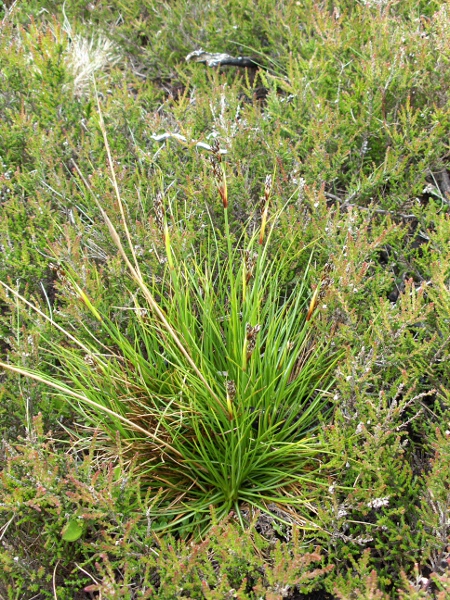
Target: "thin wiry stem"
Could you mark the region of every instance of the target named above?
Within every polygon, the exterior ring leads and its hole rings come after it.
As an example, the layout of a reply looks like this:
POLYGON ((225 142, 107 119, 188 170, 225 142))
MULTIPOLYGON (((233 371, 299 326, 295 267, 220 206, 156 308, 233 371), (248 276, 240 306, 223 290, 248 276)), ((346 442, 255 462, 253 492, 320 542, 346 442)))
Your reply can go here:
POLYGON ((118 187, 114 166, 111 154, 105 125, 98 95, 96 91, 97 110, 98 109, 100 129, 101 129, 108 158, 109 169, 111 174, 113 186, 116 197, 120 210, 122 222, 130 250, 133 257, 135 269, 139 276, 142 277, 132 241, 131 236, 129 231, 121 197, 118 187))
POLYGON ((43 312, 36 306, 30 302, 18 292, 12 288, 2 281, 0 281, 0 284, 8 291, 14 295, 35 312, 45 319, 50 322, 52 326, 53 326, 60 331, 72 341, 75 343, 88 354, 91 352, 91 349, 86 346, 77 338, 53 320, 51 316, 50 317, 43 312))

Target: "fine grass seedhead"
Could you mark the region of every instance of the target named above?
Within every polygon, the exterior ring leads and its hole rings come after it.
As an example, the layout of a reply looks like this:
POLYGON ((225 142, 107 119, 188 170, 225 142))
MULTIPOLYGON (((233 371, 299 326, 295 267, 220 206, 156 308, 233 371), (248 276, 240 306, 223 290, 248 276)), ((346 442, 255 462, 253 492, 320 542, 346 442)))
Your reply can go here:
MULTIPOLYGON (((327 394, 335 358, 326 344, 316 338, 311 318, 307 318, 309 294, 307 268, 301 281, 290 292, 282 283, 282 275, 307 249, 298 250, 294 238, 288 252, 278 252, 269 244, 276 219, 268 220, 268 203, 272 185, 271 177, 266 180, 261 230, 249 239, 244 233, 233 248, 228 220, 228 198, 224 166, 216 143, 212 163, 225 214, 226 252, 222 248, 212 221, 207 246, 189 248, 189 252, 178 252, 171 245, 162 194, 158 194, 154 203, 156 223, 164 237, 167 256, 166 269, 163 278, 147 280, 139 268, 116 181, 112 176, 128 248, 78 168, 74 169, 97 204, 128 270, 129 284, 137 287, 127 335, 113 320, 99 311, 79 284, 75 273, 65 273, 74 291, 111 341, 107 348, 92 334, 88 343, 65 331, 69 343, 64 347, 47 340, 47 353, 61 365, 54 378, 3 363, 3 367, 46 383, 76 409, 82 421, 108 432, 113 447, 118 434, 130 458, 136 457, 143 480, 159 495, 151 510, 154 532, 170 527, 184 533, 199 533, 209 526, 211 505, 219 519, 233 510, 243 524, 242 505, 268 512, 273 505, 284 505, 296 523, 310 527, 310 502, 315 490, 327 485, 327 464, 330 458, 315 433, 330 411, 327 394)), ((103 122, 100 118, 112 175, 114 170, 103 122)))

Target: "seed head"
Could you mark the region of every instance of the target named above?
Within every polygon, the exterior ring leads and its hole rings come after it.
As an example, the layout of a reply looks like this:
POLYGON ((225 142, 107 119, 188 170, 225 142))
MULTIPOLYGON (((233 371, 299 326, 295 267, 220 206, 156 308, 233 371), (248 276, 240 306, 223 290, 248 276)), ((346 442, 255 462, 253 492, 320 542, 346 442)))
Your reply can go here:
POLYGON ((268 201, 272 188, 272 177, 271 175, 267 175, 265 181, 265 196, 266 202, 268 201))
POLYGON ((261 226, 259 240, 259 244, 262 245, 264 239, 264 235, 268 216, 269 208, 269 200, 272 188, 272 178, 271 174, 266 176, 264 191, 264 195, 261 199, 260 207, 261 217, 261 226))
POLYGON ((213 155, 213 156, 220 164, 221 160, 220 147, 219 143, 217 139, 214 139, 213 143, 211 145, 211 151, 213 155))
POLYGON ((226 388, 227 396, 232 402, 236 396, 236 385, 234 381, 232 380, 227 380, 226 383, 226 388))
POLYGON ((320 283, 317 286, 312 297, 306 318, 306 321, 309 321, 312 317, 315 310, 318 304, 324 297, 328 288, 332 282, 330 274, 334 266, 330 263, 326 263, 322 276, 320 283))
POLYGON ((226 399, 228 414, 229 419, 232 420, 234 414, 233 409, 233 405, 232 403, 236 395, 236 386, 234 381, 232 380, 227 380, 226 383, 226 389, 227 395, 226 399))
POLYGON ((217 182, 222 182, 223 174, 220 165, 222 161, 219 143, 216 138, 211 145, 211 151, 210 160, 213 170, 214 176, 217 182))
POLYGON ((213 172, 214 177, 221 197, 224 208, 228 208, 228 197, 226 180, 225 173, 221 164, 222 160, 220 152, 220 147, 218 141, 214 140, 213 144, 211 145, 211 149, 210 162, 212 166, 213 172))
POLYGON ((163 196, 163 192, 158 192, 154 200, 154 204, 155 218, 159 229, 162 233, 164 230, 164 215, 163 196))
POLYGON ((246 335, 247 343, 246 348, 247 360, 249 360, 254 351, 256 345, 256 341, 257 335, 261 328, 261 325, 251 326, 248 322, 246 325, 246 335))
POLYGON ((246 281, 247 285, 253 275, 254 267, 255 267, 258 256, 257 252, 252 252, 248 250, 245 253, 245 259, 246 281))
POLYGON ((324 269, 321 280, 319 297, 317 298, 319 302, 325 295, 327 288, 331 285, 332 281, 330 274, 333 269, 332 263, 325 263, 324 269))
POLYGON ((210 161, 213 171, 214 177, 217 181, 221 181, 222 177, 222 171, 221 173, 220 163, 217 158, 218 157, 214 154, 210 156, 210 161))

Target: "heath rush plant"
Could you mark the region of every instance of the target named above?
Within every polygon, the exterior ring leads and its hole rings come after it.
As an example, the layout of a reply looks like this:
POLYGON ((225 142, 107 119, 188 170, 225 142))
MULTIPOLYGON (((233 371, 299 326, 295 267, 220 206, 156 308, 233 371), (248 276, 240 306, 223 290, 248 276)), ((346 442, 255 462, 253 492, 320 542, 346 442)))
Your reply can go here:
MULTIPOLYGON (((118 438, 128 455, 136 460, 143 480, 154 492, 150 511, 154 532, 168 528, 184 533, 200 533, 209 527, 211 512, 219 519, 234 511, 242 525, 248 510, 274 511, 280 519, 311 527, 312 494, 322 487, 327 489, 332 459, 319 440, 318 429, 332 408, 327 396, 336 356, 314 330, 314 315, 320 292, 319 285, 311 299, 307 268, 297 285, 286 287, 281 277, 307 248, 293 238, 289 251, 279 252, 270 245, 277 219, 275 210, 271 211, 272 178, 267 176, 255 234, 248 234, 246 226, 236 242, 229 223, 229 201, 224 163, 217 142, 211 149, 212 170, 223 206, 224 228, 220 233, 211 221, 206 247, 179 251, 173 241, 176 227, 163 192, 154 201, 154 218, 165 244, 163 277, 144 278, 136 256, 115 175, 101 112, 100 120, 126 244, 78 167, 74 169, 103 216, 137 292, 133 293, 134 310, 130 311, 131 335, 126 335, 112 319, 100 313, 69 268, 63 267, 65 279, 112 342, 107 346, 89 331, 89 341, 82 341, 4 283, 4 287, 65 335, 67 343, 62 346, 47 340, 42 352, 59 365, 57 375, 51 376, 10 364, 0 363, 3 368, 45 383, 74 407, 82 422, 109 435, 111 449, 118 438)), ((87 435, 85 427, 78 435, 87 435)))

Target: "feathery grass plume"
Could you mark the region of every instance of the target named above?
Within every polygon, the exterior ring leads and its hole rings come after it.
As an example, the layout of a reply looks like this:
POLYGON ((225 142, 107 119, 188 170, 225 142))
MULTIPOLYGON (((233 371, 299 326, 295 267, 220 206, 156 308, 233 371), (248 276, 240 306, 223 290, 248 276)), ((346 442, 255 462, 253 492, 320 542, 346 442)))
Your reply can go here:
MULTIPOLYGON (((89 341, 79 341, 76 335, 54 324, 68 341, 63 346, 47 340, 42 352, 60 365, 54 377, 2 362, 2 367, 42 382, 75 408, 82 424, 92 425, 108 434, 113 449, 118 435, 129 458, 135 460, 146 487, 161 491, 150 509, 153 532, 170 528, 184 534, 199 534, 209 527, 212 506, 218 519, 233 511, 244 525, 243 506, 273 513, 271 506, 282 505, 301 527, 315 527, 311 520, 311 501, 315 494, 328 488, 329 465, 334 461, 316 435, 321 422, 331 413, 327 394, 336 360, 326 341, 315 338, 314 328, 304 318, 309 300, 308 267, 294 289, 286 289, 281 277, 303 252, 311 252, 311 247, 302 248, 294 235, 288 251, 271 247, 271 237, 277 222, 274 214, 262 245, 256 235, 248 239, 244 223, 240 240, 233 246, 226 218, 224 233, 217 232, 212 222, 206 247, 189 247, 189 252, 173 253, 163 278, 146 280, 140 270, 115 177, 105 127, 99 115, 124 233, 120 234, 78 167, 74 169, 84 186, 86 195, 95 200, 126 266, 130 283, 139 288, 131 297, 134 307, 129 316, 128 333, 99 309, 79 283, 77 274, 65 268, 65 277, 110 340, 108 347, 100 343, 92 331, 89 341), (85 358, 95 356, 95 368, 85 358), (220 240, 227 237, 225 253, 220 240)), ((161 194, 154 205, 160 224, 166 230, 161 194)), ((16 296, 53 323, 52 319, 20 295, 16 296)), ((78 435, 87 435, 85 428, 78 435)))
POLYGON ((114 42, 103 35, 99 34, 86 38, 74 32, 72 26, 67 17, 63 8, 64 21, 63 28, 69 39, 67 46, 65 60, 73 78, 72 86, 75 96, 80 97, 86 96, 92 86, 93 75, 97 78, 104 78, 108 67, 110 67, 118 63, 121 57, 118 46, 114 42))

